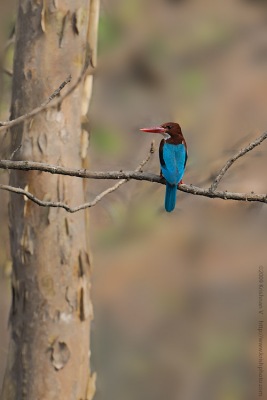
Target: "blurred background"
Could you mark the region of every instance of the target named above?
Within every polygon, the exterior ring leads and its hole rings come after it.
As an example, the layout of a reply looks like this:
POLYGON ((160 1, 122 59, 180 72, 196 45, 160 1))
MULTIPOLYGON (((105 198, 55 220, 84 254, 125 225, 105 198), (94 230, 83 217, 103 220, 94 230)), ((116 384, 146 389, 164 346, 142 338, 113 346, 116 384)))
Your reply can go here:
MULTIPOLYGON (((94 264, 92 293, 95 317, 92 326, 92 368, 97 371, 97 387, 96 400, 252 400, 258 398, 258 267, 266 264, 267 205, 203 198, 179 192, 176 210, 170 214, 164 212, 164 186, 144 182, 130 181, 90 210, 91 226, 91 248, 94 264)), ((219 170, 235 152, 267 129, 266 97, 267 83, 267 2, 263 0, 239 0, 233 1, 208 0, 201 2, 190 0, 102 0, 99 30, 99 55, 87 128, 90 132, 89 166, 93 170, 135 169, 148 153, 153 138, 157 147, 161 138, 154 135, 139 132, 138 128, 170 121, 179 122, 188 144, 189 156, 184 182, 207 188, 219 170)), ((221 189, 240 192, 266 193, 267 142, 235 163, 220 185, 221 189)), ((2 381, 8 338, 7 322, 10 298, 9 284, 10 268, 7 209, 8 195, 2 192, 0 199, 0 386, 2 381)), ((13 47, 6 45, 13 32, 15 17, 15 1, 1 2, 0 25, 1 60, 0 89, 0 119, 8 119, 9 112, 13 47)), ((88 200, 111 185, 111 181, 90 181, 88 185, 88 200)), ((155 173, 160 172, 157 151, 144 169, 155 173)), ((1 183, 7 181, 7 175, 1 171, 1 183)))

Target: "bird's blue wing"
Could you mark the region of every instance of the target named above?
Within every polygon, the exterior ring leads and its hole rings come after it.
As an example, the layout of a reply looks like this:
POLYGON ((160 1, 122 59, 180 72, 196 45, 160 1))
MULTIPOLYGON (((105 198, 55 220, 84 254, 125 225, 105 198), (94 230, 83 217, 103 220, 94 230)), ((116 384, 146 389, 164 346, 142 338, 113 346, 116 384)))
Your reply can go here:
POLYGON ((186 148, 184 144, 180 144, 176 145, 174 144, 164 143, 161 149, 160 159, 161 165, 162 173, 167 182, 174 185, 178 184, 182 178, 184 174, 186 161, 187 157, 187 153, 186 148))

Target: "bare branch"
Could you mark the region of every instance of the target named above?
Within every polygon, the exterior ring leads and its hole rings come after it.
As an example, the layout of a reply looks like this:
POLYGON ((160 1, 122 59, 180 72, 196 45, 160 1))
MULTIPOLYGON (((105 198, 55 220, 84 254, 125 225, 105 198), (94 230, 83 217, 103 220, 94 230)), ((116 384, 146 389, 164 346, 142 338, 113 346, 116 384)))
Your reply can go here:
POLYGON ((0 131, 1 131, 16 125, 36 115, 45 109, 46 109, 49 104, 60 92, 71 80, 71 75, 69 75, 61 84, 52 94, 48 99, 43 102, 40 106, 34 109, 28 113, 21 116, 13 120, 5 121, 0 122, 0 131))
MULTIPOLYGON (((179 186, 178 190, 195 195, 197 195, 212 198, 219 198, 225 200, 231 200, 251 202, 258 202, 267 203, 267 194, 243 193, 238 193, 223 191, 216 191, 212 192, 208 189, 201 188, 191 185, 183 184, 179 186)), ((0 184, 0 189, 23 195, 40 206, 63 208, 70 213, 74 213, 83 209, 91 207, 95 205, 105 196, 115 190, 124 183, 121 179, 117 184, 101 193, 92 201, 75 207, 71 207, 62 202, 57 202, 43 201, 37 198, 31 193, 20 188, 17 188, 7 185, 0 184)), ((120 174, 127 176, 126 182, 129 179, 145 180, 146 181, 164 184, 164 181, 160 177, 156 175, 139 173, 137 174, 133 172, 124 173, 120 172, 120 174)), ((114 175, 112 179, 116 179, 114 175)))
MULTIPOLYGON (((43 163, 27 161, 0 160, 0 169, 7 169, 27 171, 32 170, 46 172, 54 174, 63 175, 89 179, 101 179, 120 180, 118 183, 102 192, 92 201, 76 207, 70 207, 64 203, 60 202, 46 202, 36 198, 32 194, 21 189, 12 187, 7 185, 0 185, 0 189, 6 190, 24 195, 41 206, 60 207, 64 208, 67 212, 75 212, 85 208, 91 207, 96 204, 105 196, 115 190, 130 179, 147 181, 156 183, 165 184, 165 180, 159 176, 154 174, 142 172, 142 168, 149 159, 154 151, 154 145, 152 143, 149 155, 138 167, 135 171, 89 171, 85 169, 70 169, 65 167, 43 163)), ((182 184, 178 186, 178 190, 195 195, 213 198, 218 198, 226 200, 257 202, 267 203, 267 194, 255 194, 254 192, 246 193, 240 193, 224 191, 218 191, 217 186, 227 171, 235 161, 262 143, 267 138, 267 131, 258 138, 243 149, 242 149, 226 163, 214 181, 210 188, 205 189, 191 185, 182 184)))
POLYGON ((69 96, 82 82, 84 78, 87 74, 93 74, 93 70, 95 69, 91 61, 91 55, 89 52, 86 56, 86 59, 82 70, 77 80, 73 86, 68 89, 69 90, 65 92, 64 95, 59 98, 56 103, 53 104, 53 106, 57 106, 61 104, 65 98, 69 96), (90 67, 93 68, 88 71, 89 66, 92 66, 90 67))
MULTIPOLYGON (((121 171, 97 172, 75 169, 69 169, 62 167, 39 163, 19 161, 5 161, 0 161, 0 169, 36 170, 45 172, 49 172, 54 174, 58 174, 90 179, 109 179, 114 180, 118 179, 126 181, 130 179, 152 182, 161 184, 165 184, 165 181, 159 176, 154 174, 132 171, 121 171)), ((267 203, 267 194, 243 193, 239 193, 224 191, 212 191, 209 189, 205 189, 190 185, 183 184, 178 186, 178 190, 187 193, 212 198, 219 198, 225 200, 231 200, 267 203)), ((117 189, 122 183, 118 182, 115 186, 109 188, 96 197, 93 201, 73 208, 61 202, 48 202, 42 201, 36 198, 30 193, 19 188, 15 188, 7 185, 0 185, 0 189, 10 191, 16 193, 23 194, 31 200, 42 206, 57 207, 61 207, 70 212, 75 212, 85 208, 91 207, 109 193, 117 189)))
POLYGON ((33 194, 23 189, 14 187, 7 185, 0 184, 0 189, 11 192, 23 195, 33 202, 39 205, 39 206, 57 208, 62 208, 66 210, 67 212, 74 213, 81 210, 94 206, 100 199, 110 192, 107 191, 103 192, 92 201, 75 207, 71 207, 69 206, 65 203, 61 202, 45 201, 41 200, 33 195, 33 194))
MULTIPOLYGON (((56 207, 65 209, 67 212, 74 213, 81 210, 94 206, 102 199, 107 195, 117 189, 123 184, 129 181, 128 179, 122 179, 117 183, 113 186, 107 189, 96 196, 94 200, 75 207, 70 207, 65 203, 61 202, 43 201, 34 196, 33 194, 23 189, 14 187, 7 185, 0 184, 0 189, 19 194, 26 196, 29 199, 40 206, 47 207, 56 207)), ((135 172, 141 171, 143 167, 149 160, 154 152, 154 140, 151 144, 150 150, 148 155, 139 165, 136 169, 135 172)))
POLYGON ((255 194, 254 192, 246 193, 242 193, 223 191, 212 191, 209 189, 205 189, 197 187, 192 185, 187 185, 183 184, 178 187, 178 190, 195 195, 197 195, 212 198, 219 198, 225 200, 231 200, 251 202, 258 202, 267 203, 267 194, 255 194))
POLYGON ((65 98, 69 96, 79 85, 83 80, 87 72, 88 68, 91 63, 91 56, 87 55, 83 68, 80 75, 74 85, 67 91, 66 91, 64 95, 59 98, 54 103, 50 104, 52 100, 56 98, 62 90, 71 80, 71 75, 68 76, 61 84, 42 104, 31 111, 13 120, 5 121, 0 122, 0 132, 16 125, 28 119, 33 117, 46 109, 50 107, 55 107, 61 104, 65 98))
POLYGON ((49 164, 30 161, 22 161, 4 160, 0 160, 0 169, 30 171, 39 171, 51 173, 51 174, 64 175, 82 178, 93 179, 110 179, 108 180, 126 179, 145 180, 153 182, 164 183, 161 178, 157 175, 149 173, 143 174, 142 172, 130 171, 90 171, 86 169, 70 169, 62 166, 52 165, 49 164))
POLYGON ((252 142, 247 146, 239 151, 232 157, 231 157, 220 171, 214 180, 210 187, 211 192, 212 191, 216 190, 220 182, 229 168, 231 167, 236 160, 243 156, 247 153, 252 150, 257 146, 261 144, 267 137, 267 131, 266 131, 259 137, 254 141, 252 142))
POLYGON ((23 189, 14 187, 8 185, 0 184, 0 189, 11 192, 23 195, 25 196, 32 201, 40 206, 49 207, 60 207, 65 209, 66 211, 73 212, 72 209, 65 204, 61 202, 57 202, 43 201, 34 196, 33 194, 23 189))

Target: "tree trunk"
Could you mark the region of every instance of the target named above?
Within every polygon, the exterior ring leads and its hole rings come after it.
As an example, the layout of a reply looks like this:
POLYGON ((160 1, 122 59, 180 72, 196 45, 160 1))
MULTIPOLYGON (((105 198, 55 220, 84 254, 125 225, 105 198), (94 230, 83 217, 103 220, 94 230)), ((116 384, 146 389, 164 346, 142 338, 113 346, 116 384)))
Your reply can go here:
MULTIPOLYGON (((67 214, 64 210, 55 208, 42 208, 20 196, 13 194, 10 200, 10 233, 13 264, 12 290, 13 300, 10 314, 11 336, 7 365, 2 394, 3 400, 49 400, 89 400, 93 397, 95 376, 90 375, 89 363, 90 351, 89 343, 90 321, 92 317, 92 307, 90 299, 90 261, 87 248, 87 229, 84 211, 74 214, 67 214)), ((92 0, 90 18, 90 0, 21 0, 18 7, 11 114, 12 119, 30 111, 45 101, 70 73, 74 83, 79 76, 84 64, 92 16, 94 8, 94 30, 96 24, 95 5, 100 3, 92 0)), ((12 152, 22 146, 16 153, 16 159, 40 161, 79 168, 82 164, 82 149, 81 114, 84 92, 79 85, 72 94, 64 100, 60 107, 50 108, 11 130, 12 152)), ((26 188, 41 199, 63 201, 73 205, 84 203, 84 189, 82 180, 78 179, 35 172, 11 172, 10 181, 13 186, 26 188)))

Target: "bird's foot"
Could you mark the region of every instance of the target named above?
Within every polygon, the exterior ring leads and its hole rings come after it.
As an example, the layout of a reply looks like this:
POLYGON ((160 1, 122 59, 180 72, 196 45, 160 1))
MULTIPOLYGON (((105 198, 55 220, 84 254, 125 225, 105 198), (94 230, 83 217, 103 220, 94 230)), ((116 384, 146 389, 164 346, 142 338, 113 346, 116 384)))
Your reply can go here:
POLYGON ((178 182, 178 186, 182 184, 184 184, 183 180, 180 180, 179 184, 178 182))

